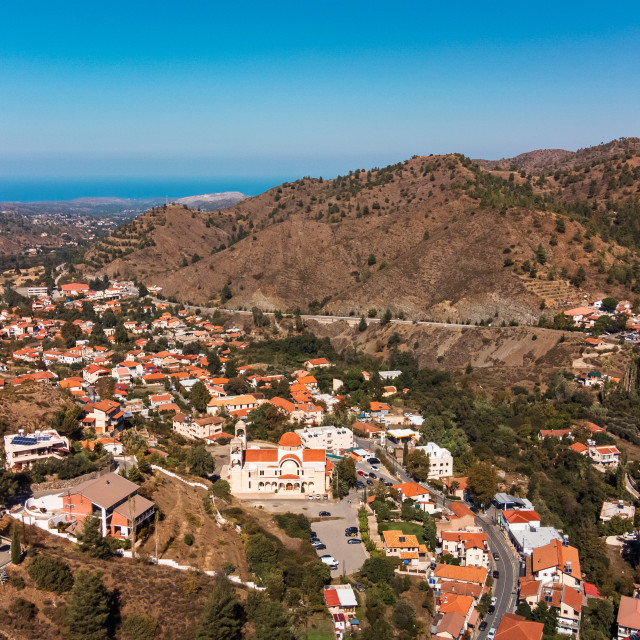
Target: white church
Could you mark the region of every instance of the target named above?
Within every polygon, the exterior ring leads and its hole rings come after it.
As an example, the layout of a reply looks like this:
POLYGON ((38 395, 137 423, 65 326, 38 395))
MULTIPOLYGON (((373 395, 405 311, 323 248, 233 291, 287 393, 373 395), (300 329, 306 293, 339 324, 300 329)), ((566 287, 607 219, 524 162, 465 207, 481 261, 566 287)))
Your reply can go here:
POLYGON ((277 448, 260 446, 247 446, 245 422, 239 421, 236 426, 235 435, 230 444, 230 463, 221 473, 230 483, 232 494, 247 496, 254 494, 264 497, 295 497, 304 498, 310 495, 323 495, 329 492, 333 465, 327 458, 326 449, 305 449, 299 434, 292 432, 283 433, 277 448))

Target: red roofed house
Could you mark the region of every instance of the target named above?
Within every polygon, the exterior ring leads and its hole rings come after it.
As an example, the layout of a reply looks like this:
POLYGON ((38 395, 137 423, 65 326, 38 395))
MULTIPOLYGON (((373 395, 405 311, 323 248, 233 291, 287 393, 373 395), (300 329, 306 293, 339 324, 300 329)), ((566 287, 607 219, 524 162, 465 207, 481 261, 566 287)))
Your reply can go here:
POLYGON ((457 531, 444 531, 440 533, 440 538, 443 554, 447 553, 460 560, 461 566, 481 566, 487 568, 489 567, 489 551, 487 533, 480 533, 457 531))
POLYGON ((69 296, 76 296, 85 293, 89 291, 89 285, 81 283, 70 283, 61 285, 60 289, 63 294, 69 296))
POLYGON ((96 403, 86 405, 85 409, 88 413, 82 421, 83 426, 89 428, 93 428, 97 434, 105 434, 122 428, 124 419, 124 412, 122 411, 119 403, 111 400, 103 400, 96 403))
POLYGON ((617 619, 618 629, 617 640, 622 640, 640 632, 640 599, 626 596, 621 596, 620 604, 617 619))
POLYGON ((541 640, 544 627, 543 623, 528 621, 522 616, 510 613, 505 613, 502 617, 495 636, 495 640, 541 640))
POLYGON ((311 359, 305 362, 303 366, 308 370, 311 370, 317 368, 331 368, 331 363, 325 358, 317 358, 315 359, 311 359))
POLYGON ((230 444, 230 461, 228 466, 223 468, 221 476, 230 482, 232 494, 254 494, 267 497, 294 497, 303 498, 309 495, 327 494, 330 486, 331 472, 333 465, 328 461, 325 449, 305 449, 300 436, 293 432, 285 432, 280 440, 277 448, 270 448, 254 446, 247 447, 246 434, 246 425, 240 420, 236 425, 236 434, 230 444))

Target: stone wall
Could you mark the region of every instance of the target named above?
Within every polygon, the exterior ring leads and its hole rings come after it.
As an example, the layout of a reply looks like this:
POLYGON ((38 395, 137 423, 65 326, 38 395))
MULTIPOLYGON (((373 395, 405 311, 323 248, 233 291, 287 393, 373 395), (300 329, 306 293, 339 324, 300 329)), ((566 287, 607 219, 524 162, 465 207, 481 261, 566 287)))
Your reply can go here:
POLYGON ((70 479, 66 480, 55 480, 31 485, 31 490, 33 494, 40 492, 56 490, 64 490, 78 485, 88 480, 94 479, 115 471, 117 468, 117 464, 113 461, 111 464, 103 469, 70 479))

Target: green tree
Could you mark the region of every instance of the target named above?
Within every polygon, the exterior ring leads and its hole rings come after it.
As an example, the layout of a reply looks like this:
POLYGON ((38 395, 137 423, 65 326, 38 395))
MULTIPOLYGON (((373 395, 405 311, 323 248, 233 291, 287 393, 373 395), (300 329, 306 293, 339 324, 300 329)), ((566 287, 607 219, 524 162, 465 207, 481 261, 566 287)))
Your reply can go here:
POLYGON ((78 545, 81 551, 88 553, 91 557, 104 559, 110 556, 111 552, 107 540, 102 536, 101 525, 101 520, 95 515, 89 515, 84 519, 82 531, 77 535, 78 545))
POLYGON ((118 344, 125 344, 129 342, 129 337, 127 331, 122 323, 118 323, 115 329, 114 336, 115 342, 118 344))
POLYGON ((544 249, 541 244, 539 244, 536 250, 535 254, 536 260, 539 264, 543 265, 546 263, 547 259, 546 253, 544 249))
POLYGON ((234 588, 227 578, 217 577, 203 610, 195 636, 196 640, 239 640, 242 636, 242 631, 244 612, 239 602, 234 588))
POLYGON ((223 303, 229 300, 233 297, 233 294, 230 287, 228 283, 223 286, 223 287, 221 291, 221 296, 220 294, 221 302, 223 303))
POLYGON ((399 598, 395 604, 391 618, 394 625, 398 630, 407 632, 407 635, 402 637, 416 638, 418 629, 415 610, 409 602, 403 598, 399 598))
POLYGON ((124 636, 127 640, 152 640, 156 637, 158 630, 158 623, 156 619, 149 616, 138 614, 134 614, 126 617, 123 622, 122 629, 124 636))
POLYGON ((74 584, 73 576, 69 567, 65 562, 54 557, 38 556, 31 561, 28 567, 27 571, 32 580, 36 583, 37 588, 41 590, 51 591, 60 594, 70 590, 74 584))
POLYGON ((434 552, 436 547, 437 541, 437 530, 436 523, 434 519, 431 515, 425 513, 423 523, 423 537, 427 546, 430 551, 434 552))
POLYGON ((376 258, 374 254, 370 254, 367 261, 367 264, 370 266, 374 265, 376 262, 376 258))
POLYGON ((18 524, 14 522, 12 529, 11 550, 11 562, 15 565, 19 565, 21 561, 22 557, 21 545, 20 540, 20 533, 19 529, 18 524))
POLYGON ((103 583, 101 573, 82 570, 77 574, 75 583, 70 593, 66 615, 67 637, 71 640, 102 640, 108 636, 108 623, 111 613, 111 602, 110 595, 103 583))
POLYGON ((380 321, 381 326, 384 326, 389 323, 392 319, 392 315, 391 310, 387 309, 384 314, 380 321))
POLYGON ((359 332, 363 332, 367 330, 367 326, 368 326, 364 316, 361 316, 358 326, 358 328, 359 332))
POLYGON ((408 453, 404 465, 408 472, 417 480, 423 482, 428 479, 430 470, 430 462, 429 457, 422 449, 414 449, 408 453))
POLYGON ((394 577, 395 563, 389 557, 371 557, 366 559, 360 570, 361 575, 374 583, 387 582, 387 583, 394 577))
POLYGON ((615 312, 617 308, 618 304, 618 299, 611 297, 607 297, 602 300, 601 309, 604 312, 615 312))
POLYGON ((204 384, 200 379, 193 385, 189 399, 190 402, 195 409, 201 413, 206 411, 208 403, 212 397, 204 384))
POLYGON ((201 477, 208 477, 215 469, 215 463, 212 456, 206 449, 204 445, 197 445, 191 448, 187 456, 187 464, 190 470, 190 473, 201 477))
POLYGON ((61 329, 61 336, 67 348, 75 346, 77 340, 81 338, 82 334, 82 331, 79 326, 74 324, 71 322, 66 322, 61 329))
POLYGON ((498 477, 495 471, 488 462, 478 462, 469 471, 467 484, 469 489, 473 495, 474 503, 478 505, 487 505, 490 503, 498 489, 498 477))

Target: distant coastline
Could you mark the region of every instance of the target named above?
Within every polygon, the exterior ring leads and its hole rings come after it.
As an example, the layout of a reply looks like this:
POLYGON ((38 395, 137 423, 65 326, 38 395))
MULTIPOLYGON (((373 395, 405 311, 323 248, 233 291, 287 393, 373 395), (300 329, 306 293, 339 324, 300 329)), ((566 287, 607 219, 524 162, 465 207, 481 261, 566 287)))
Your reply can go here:
POLYGON ((0 178, 0 202, 38 202, 72 200, 78 198, 116 197, 129 199, 166 197, 170 200, 198 194, 231 191, 237 191, 253 196, 292 178, 284 177, 262 178, 236 178, 238 177, 161 179, 155 178, 87 178, 83 179, 53 178, 0 178))

